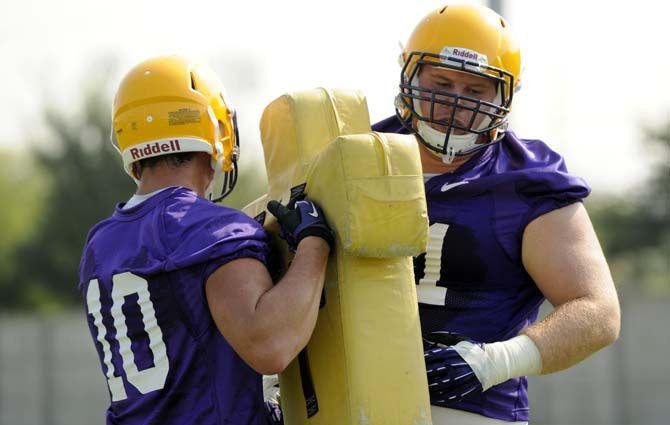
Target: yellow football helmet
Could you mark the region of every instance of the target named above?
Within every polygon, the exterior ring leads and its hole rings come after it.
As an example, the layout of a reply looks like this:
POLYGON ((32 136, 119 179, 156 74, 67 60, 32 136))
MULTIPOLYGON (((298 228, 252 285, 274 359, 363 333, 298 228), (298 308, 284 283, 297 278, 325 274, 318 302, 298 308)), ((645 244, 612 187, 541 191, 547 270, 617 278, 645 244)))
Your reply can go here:
POLYGON ((455 4, 436 9, 425 17, 413 31, 402 53, 400 60, 402 66, 400 92, 396 99, 396 112, 404 126, 418 134, 422 143, 437 154, 441 154, 447 163, 456 155, 467 155, 502 138, 515 91, 520 88, 520 76, 522 68, 520 48, 511 33, 507 22, 493 10, 483 6, 472 4, 455 4), (426 65, 477 75, 494 82, 496 89, 495 99, 488 101, 435 89, 420 86, 418 76, 426 65), (438 119, 434 114, 436 104, 447 106, 452 111, 450 119, 438 119), (457 110, 471 111, 472 119, 465 123, 457 123, 453 116, 457 110), (429 113, 424 114, 419 106, 420 101, 429 102, 429 113), (475 117, 480 114, 487 117, 475 125, 475 117), (446 128, 445 133, 435 130, 435 126, 446 128), (454 134, 454 130, 460 130, 460 135, 454 134))
POLYGON ((121 155, 126 172, 137 182, 139 177, 135 174, 133 163, 144 158, 183 152, 208 152, 211 156, 211 164, 215 174, 213 181, 223 186, 216 189, 217 196, 208 195, 216 203, 232 191, 237 179, 237 162, 239 154, 239 141, 235 112, 226 103, 223 86, 215 74, 207 67, 178 56, 163 56, 147 60, 137 65, 128 72, 119 85, 113 105, 112 142, 121 155))

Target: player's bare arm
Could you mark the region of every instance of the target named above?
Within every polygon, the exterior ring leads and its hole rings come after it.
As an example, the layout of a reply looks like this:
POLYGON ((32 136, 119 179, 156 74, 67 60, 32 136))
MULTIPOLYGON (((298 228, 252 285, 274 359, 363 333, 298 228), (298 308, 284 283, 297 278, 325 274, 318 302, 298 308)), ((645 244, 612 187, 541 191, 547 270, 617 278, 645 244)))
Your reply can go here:
POLYGON ((239 355, 259 373, 270 374, 281 372, 307 343, 316 323, 319 302, 324 282, 328 254, 333 243, 333 235, 319 207, 307 199, 294 199, 287 207, 276 201, 268 203, 268 210, 276 216, 281 230, 280 236, 285 239, 295 256, 286 274, 274 287, 267 269, 258 260, 237 260, 223 266, 210 277, 206 285, 207 297, 213 317, 220 331, 239 355))
POLYGON ((541 216, 530 223, 524 232, 522 248, 523 264, 543 294, 556 308, 547 318, 525 329, 522 333, 529 336, 537 346, 542 358, 542 374, 556 372, 574 365, 600 349, 612 343, 618 338, 620 327, 620 309, 617 295, 608 266, 586 211, 581 203, 575 203, 541 216))

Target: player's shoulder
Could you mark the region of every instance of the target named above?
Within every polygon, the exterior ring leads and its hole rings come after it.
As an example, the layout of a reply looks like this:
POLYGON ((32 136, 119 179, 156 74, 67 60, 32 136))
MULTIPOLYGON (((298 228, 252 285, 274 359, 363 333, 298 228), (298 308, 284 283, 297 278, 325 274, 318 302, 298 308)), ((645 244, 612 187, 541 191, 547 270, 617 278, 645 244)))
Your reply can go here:
POLYGON ((166 227, 179 228, 186 230, 193 226, 199 226, 207 223, 212 224, 231 225, 238 224, 253 227, 251 228, 262 229, 259 223, 239 210, 225 206, 216 204, 204 198, 199 196, 194 192, 184 188, 180 188, 164 201, 163 210, 163 217, 166 227))
POLYGON ((584 179, 568 171, 564 158, 543 141, 536 139, 522 139, 512 132, 508 132, 501 144, 500 153, 497 160, 497 168, 503 170, 503 175, 508 175, 515 186, 517 193, 523 196, 532 198, 548 196, 555 198, 561 193, 561 198, 572 200, 579 200, 589 195, 591 189, 584 179))
POLYGON ((503 157, 508 160, 508 164, 512 167, 519 168, 545 168, 548 170, 567 171, 564 159, 561 154, 552 149, 549 144, 539 139, 532 139, 522 138, 518 136, 512 131, 507 131, 505 137, 501 144, 501 152, 503 157))
POLYGON ((113 215, 99 222, 89 229, 83 249, 79 267, 80 285, 87 283, 89 278, 94 274, 94 270, 98 267, 102 259, 107 257, 110 251, 114 252, 110 242, 119 243, 119 238, 115 228, 117 221, 113 215))
POLYGON ((95 224, 94 226, 89 229, 84 246, 84 253, 92 246, 101 243, 101 239, 103 242, 108 236, 108 234, 113 232, 112 228, 116 222, 114 215, 112 215, 95 224))
POLYGON ((163 231, 162 236, 167 247, 173 251, 179 251, 183 249, 194 250, 203 249, 212 244, 246 240, 264 241, 267 236, 265 231, 259 223, 240 211, 232 208, 215 204, 199 196, 191 190, 181 188, 163 201, 162 211, 163 231))

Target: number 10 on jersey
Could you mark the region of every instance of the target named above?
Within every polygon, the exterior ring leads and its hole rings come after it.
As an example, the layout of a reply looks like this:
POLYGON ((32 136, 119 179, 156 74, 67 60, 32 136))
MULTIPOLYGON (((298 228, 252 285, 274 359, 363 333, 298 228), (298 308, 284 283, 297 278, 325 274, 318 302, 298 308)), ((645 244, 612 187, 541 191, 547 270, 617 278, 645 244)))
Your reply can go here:
MULTIPOLYGON (((164 387, 169 369, 169 364, 162 331, 157 322, 154 306, 151 300, 146 280, 129 272, 117 274, 112 277, 112 300, 113 304, 110 312, 112 317, 122 363, 122 368, 128 382, 142 394, 146 394, 164 387), (154 360, 154 366, 140 371, 135 362, 135 356, 132 350, 125 316, 122 308, 126 296, 137 294, 145 332, 149 338, 149 347, 154 360)), ((92 316, 94 325, 97 331, 97 340, 101 345, 108 384, 113 402, 128 398, 123 382, 121 373, 116 373, 112 360, 113 355, 108 337, 108 331, 103 322, 102 308, 100 298, 100 286, 97 278, 89 282, 86 298, 88 311, 92 316)))

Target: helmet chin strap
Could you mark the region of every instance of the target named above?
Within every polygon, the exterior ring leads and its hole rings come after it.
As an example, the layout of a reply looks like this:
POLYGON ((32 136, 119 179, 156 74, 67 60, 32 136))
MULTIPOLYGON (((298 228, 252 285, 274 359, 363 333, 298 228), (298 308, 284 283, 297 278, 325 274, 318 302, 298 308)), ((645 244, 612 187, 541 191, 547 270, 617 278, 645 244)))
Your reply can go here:
MULTIPOLYGON (((432 153, 441 156, 443 163, 447 164, 451 164, 457 154, 475 145, 479 135, 473 133, 469 133, 462 135, 456 135, 452 133, 449 138, 448 145, 445 153, 440 154, 431 150, 432 153)), ((417 120, 417 132, 425 142, 434 147, 440 148, 444 146, 447 134, 439 131, 433 128, 427 123, 421 120, 417 120)))
POLYGON ((205 191, 205 198, 212 200, 214 197, 214 189, 218 187, 221 188, 221 192, 223 192, 224 181, 223 160, 223 145, 218 141, 215 145, 215 147, 218 159, 215 161, 213 154, 211 158, 210 165, 214 173, 213 177, 205 191))
POLYGON ((212 164, 212 168, 214 172, 214 174, 212 178, 205 191, 205 198, 209 199, 213 199, 214 191, 215 187, 218 187, 222 185, 223 172, 222 172, 221 168, 217 167, 212 164))

